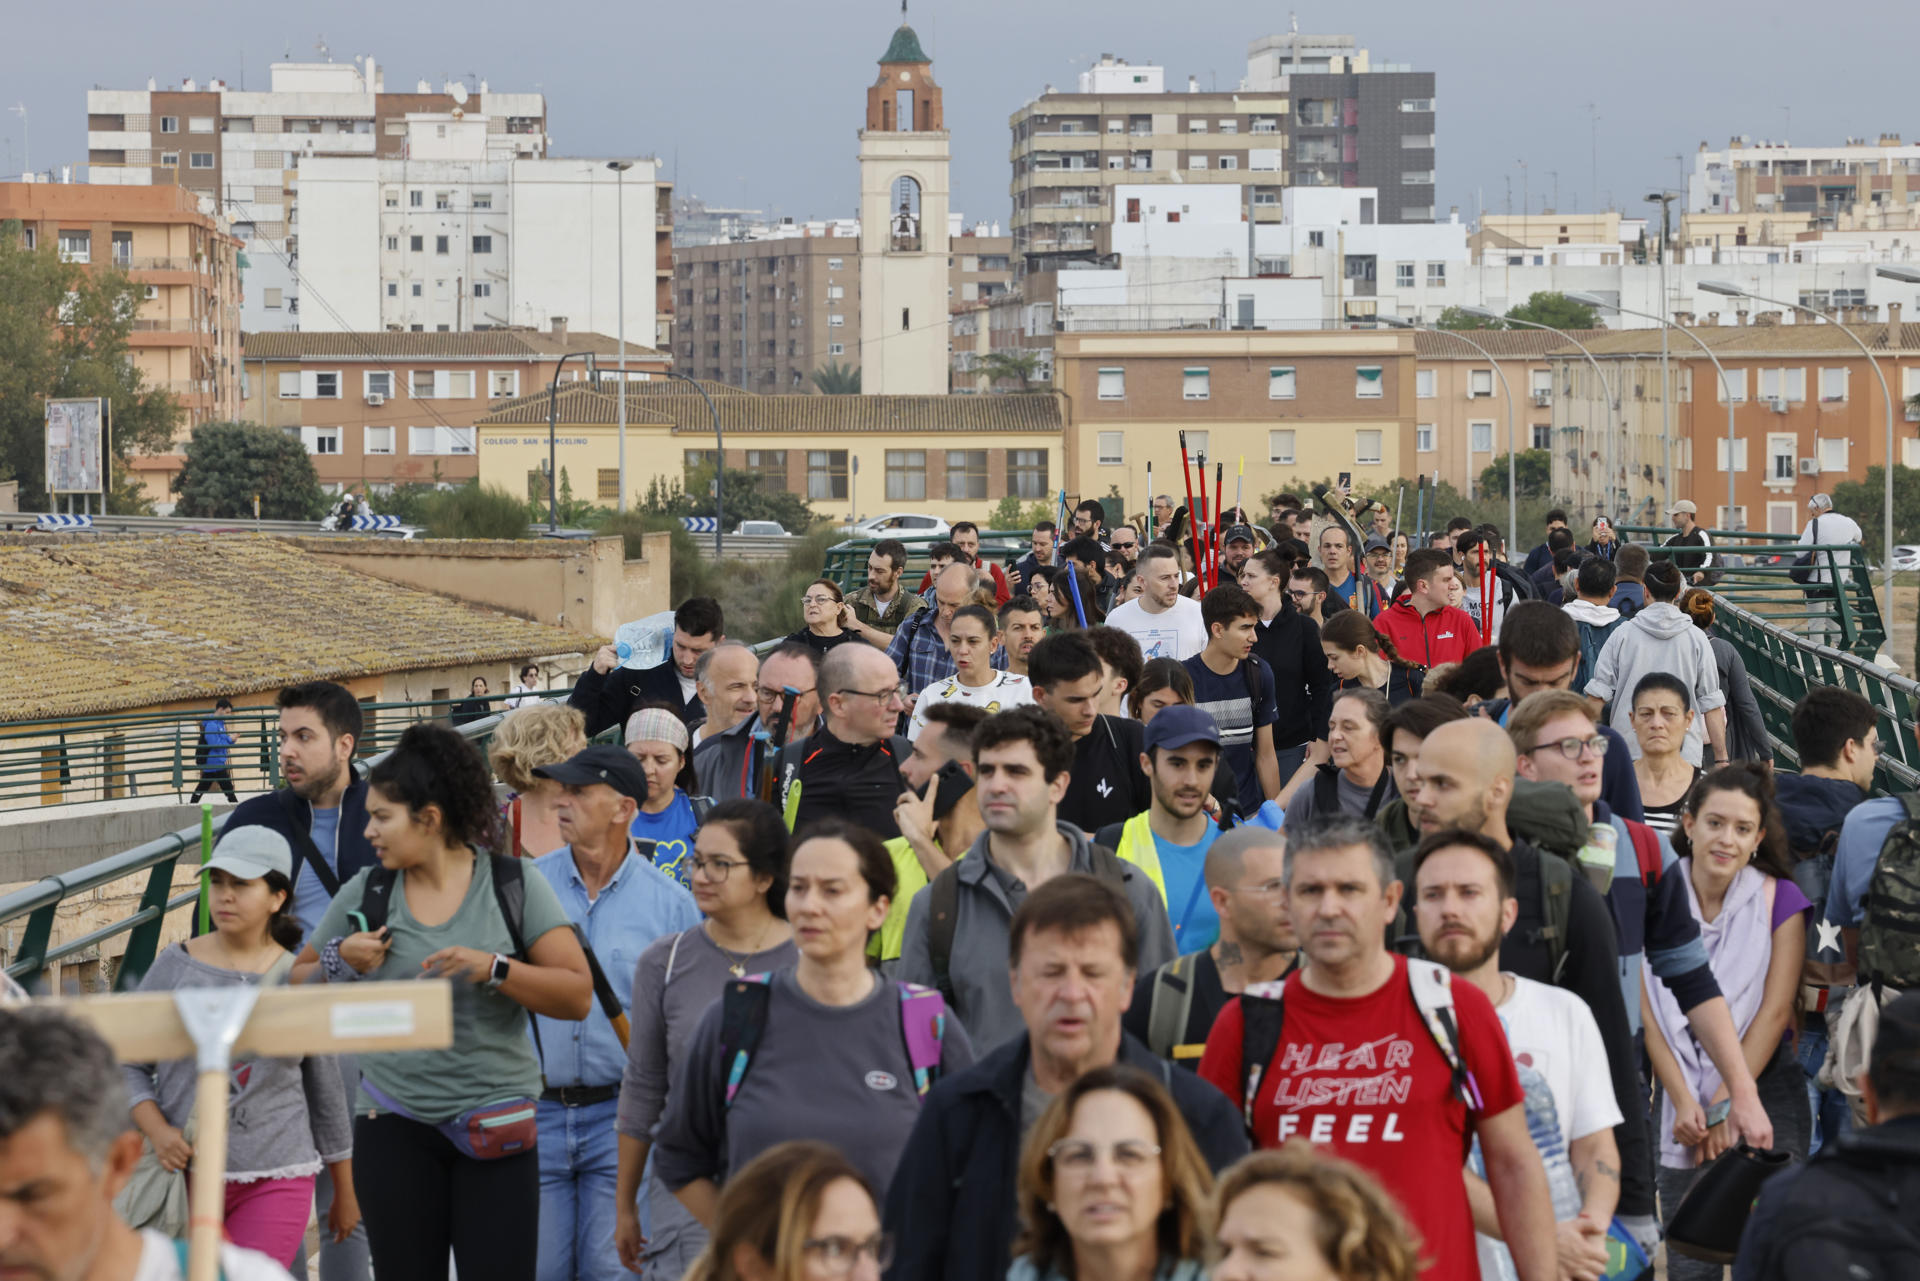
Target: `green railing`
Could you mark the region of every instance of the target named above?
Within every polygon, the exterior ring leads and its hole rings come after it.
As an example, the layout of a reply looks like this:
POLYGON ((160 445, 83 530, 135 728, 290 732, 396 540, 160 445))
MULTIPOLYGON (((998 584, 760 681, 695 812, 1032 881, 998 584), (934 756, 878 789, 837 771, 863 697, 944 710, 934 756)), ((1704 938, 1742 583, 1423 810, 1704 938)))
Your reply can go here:
MULTIPOLYGON (((1886 643, 1887 633, 1865 549, 1856 544, 1804 545, 1793 535, 1756 534, 1750 531, 1707 531, 1713 540, 1714 578, 1709 585, 1715 594, 1772 625, 1870 659, 1886 643), (1825 571, 1827 583, 1805 588, 1790 577, 1795 557, 1810 552, 1814 557, 1813 568, 1825 571)), ((1671 527, 1621 526, 1619 532, 1630 541, 1640 542, 1658 557, 1668 553, 1658 545, 1674 533, 1671 527)), ((1688 549, 1673 549, 1684 556, 1688 549)))
MULTIPOLYGON (((845 593, 865 586, 869 555, 874 544, 884 540, 871 538, 851 538, 828 548, 821 576, 835 582, 845 593)), ((980 553, 983 559, 1009 563, 1030 551, 1031 530, 988 530, 982 531, 980 553)), ((928 567, 927 550, 934 544, 948 540, 948 535, 887 535, 904 544, 908 554, 908 564, 903 573, 910 579, 909 590, 928 567)))

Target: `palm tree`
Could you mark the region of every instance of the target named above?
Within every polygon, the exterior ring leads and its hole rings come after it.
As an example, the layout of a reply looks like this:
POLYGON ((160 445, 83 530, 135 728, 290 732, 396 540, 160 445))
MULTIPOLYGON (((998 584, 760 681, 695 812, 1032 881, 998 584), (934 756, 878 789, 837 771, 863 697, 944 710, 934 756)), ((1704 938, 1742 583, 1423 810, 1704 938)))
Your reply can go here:
POLYGON ((990 385, 1009 380, 1018 382, 1018 392, 1033 391, 1033 381, 1041 366, 1040 353, 1030 350, 1014 349, 990 353, 979 361, 978 370, 987 377, 990 385))
POLYGON ((831 361, 812 373, 811 380, 820 394, 833 395, 856 395, 861 393, 861 373, 859 369, 849 367, 837 361, 831 361))

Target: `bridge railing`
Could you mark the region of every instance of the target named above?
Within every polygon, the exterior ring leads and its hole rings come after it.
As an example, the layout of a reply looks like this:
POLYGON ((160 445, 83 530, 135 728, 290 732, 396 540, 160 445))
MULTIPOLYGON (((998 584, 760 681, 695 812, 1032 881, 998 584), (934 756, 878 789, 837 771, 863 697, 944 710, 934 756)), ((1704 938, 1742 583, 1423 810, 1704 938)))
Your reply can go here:
MULTIPOLYGON (((858 537, 847 539, 828 548, 821 576, 835 582, 845 592, 865 586, 869 553, 880 538, 858 537)), ((1027 554, 1030 547, 1031 530, 981 530, 981 559, 1005 564, 1027 554)), ((912 590, 929 564, 927 553, 933 544, 950 540, 947 534, 923 534, 901 535, 889 534, 884 537, 902 542, 908 553, 908 565, 903 575, 912 578, 907 589, 912 590)))

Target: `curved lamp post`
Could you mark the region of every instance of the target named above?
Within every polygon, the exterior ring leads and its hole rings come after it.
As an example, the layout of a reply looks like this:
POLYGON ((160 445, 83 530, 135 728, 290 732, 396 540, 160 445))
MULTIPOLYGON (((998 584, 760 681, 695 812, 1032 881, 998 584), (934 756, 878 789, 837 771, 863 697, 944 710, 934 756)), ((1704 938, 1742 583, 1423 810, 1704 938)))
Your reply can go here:
MULTIPOLYGON (((667 370, 656 375, 687 382, 701 397, 708 407, 716 440, 716 464, 714 482, 715 518, 715 562, 722 560, 724 531, 724 442, 720 420, 714 402, 697 380, 685 374, 667 370)), ((624 402, 626 384, 622 382, 622 398, 624 402)))
POLYGON ((593 353, 583 351, 565 353, 557 361, 550 384, 548 424, 549 428, 549 532, 557 531, 557 472, 556 449, 556 421, 559 374, 567 361, 577 356, 583 358, 592 370, 593 353))
POLYGON ((1498 362, 1484 346, 1457 330, 1441 330, 1405 317, 1381 315, 1375 319, 1394 328, 1425 330, 1458 339, 1487 358, 1500 382, 1507 402, 1507 442, 1509 446, 1508 480, 1509 484, 1509 548, 1518 546, 1517 523, 1517 471, 1514 417, 1514 402, 1509 383, 1498 362))

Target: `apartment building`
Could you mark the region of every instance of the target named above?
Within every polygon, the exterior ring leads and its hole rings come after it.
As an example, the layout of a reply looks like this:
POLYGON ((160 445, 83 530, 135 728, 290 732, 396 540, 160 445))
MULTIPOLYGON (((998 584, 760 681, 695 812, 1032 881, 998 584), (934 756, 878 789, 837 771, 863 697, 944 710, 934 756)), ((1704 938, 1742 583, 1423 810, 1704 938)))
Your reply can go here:
POLYGON ((1201 331, 1062 333, 1054 338, 1054 385, 1074 406, 1067 430, 1065 487, 1072 493, 1102 495, 1117 487, 1129 512, 1143 510, 1151 493, 1181 491, 1179 433, 1184 430, 1190 455, 1207 454, 1209 485, 1215 463, 1224 464, 1228 495, 1239 485, 1249 505, 1268 492, 1352 474, 1356 483, 1381 482, 1415 473, 1416 353, 1411 332, 1387 330, 1201 331))
MULTIPOLYGON (((761 394, 812 391, 811 373, 829 364, 860 368, 860 241, 856 219, 782 224, 771 237, 677 247, 672 282, 677 331, 672 348, 680 370, 761 394)), ((947 304, 952 308, 1004 295, 1011 283, 1011 240, 986 223, 966 228, 960 215, 950 217, 947 304)))
MULTIPOLYGON (((1509 388, 1512 396, 1511 417, 1514 447, 1519 451, 1553 448, 1554 363, 1549 353, 1569 349, 1565 337, 1537 330, 1476 330, 1462 338, 1445 331, 1415 330, 1415 469, 1424 476, 1437 477, 1463 494, 1476 495, 1483 470, 1508 454, 1509 388), (1486 348, 1494 358, 1491 362, 1467 341, 1486 348)), ((1574 331, 1573 337, 1582 342, 1606 334, 1604 330, 1574 331)))
POLYGON ((202 84, 191 77, 164 89, 151 79, 143 90, 95 88, 87 93, 89 182, 102 185, 178 185, 215 199, 248 247, 250 279, 243 323, 247 333, 301 327, 302 271, 299 223, 300 168, 308 159, 328 157, 402 158, 410 145, 406 119, 412 113, 461 113, 486 120, 490 156, 502 159, 544 157, 548 144, 545 98, 539 93, 494 93, 483 79, 476 90, 452 81, 435 88, 423 79, 410 91, 387 92, 384 71, 371 56, 356 55, 351 62, 281 62, 271 65, 268 89, 248 91, 217 79, 202 84))
MULTIPOLYGON (((459 484, 478 476, 476 424, 504 404, 523 398, 540 400, 558 370, 564 387, 589 375, 584 361, 577 358, 559 369, 562 354, 589 352, 602 372, 612 368, 619 344, 612 335, 569 331, 561 318, 549 330, 497 329, 481 332, 393 331, 342 332, 284 331, 245 336, 246 397, 241 418, 298 434, 327 489, 379 493, 401 483, 459 484)), ((629 377, 642 378, 668 367, 668 354, 628 342, 629 377)))
MULTIPOLYGON (((846 519, 902 508, 947 519, 984 521, 1001 498, 1012 495, 1026 502, 1043 501, 1056 492, 1066 465, 1067 398, 1051 393, 1011 396, 753 394, 703 380, 723 429, 727 468, 755 473, 764 485, 805 496, 817 516, 846 519)), ((706 403, 679 381, 629 383, 627 405, 629 483, 641 492, 654 476, 681 480, 715 461, 713 419, 706 403)), ((617 488, 617 401, 612 384, 564 387, 557 398, 557 462, 577 496, 617 488)), ((548 446, 546 397, 527 397, 500 405, 478 423, 480 482, 538 496, 546 494, 548 446)))
POLYGON ((1808 215, 1819 228, 1911 226, 1909 206, 1920 204, 1920 143, 1904 143, 1898 134, 1884 133, 1873 139, 1849 138, 1837 145, 1801 146, 1734 136, 1725 149, 1714 150, 1700 143, 1687 184, 1685 209, 1692 214, 1722 213, 1808 215))
MULTIPOLYGON (((238 417, 240 408, 241 276, 238 241, 211 200, 181 187, 107 188, 82 183, 0 183, 0 221, 20 220, 28 246, 56 248, 63 260, 126 271, 143 295, 129 338, 133 359, 147 386, 170 392, 183 408, 178 440, 183 441, 197 423, 238 417)), ((169 477, 181 466, 177 453, 134 457, 129 463, 150 496, 164 498, 169 477)))

